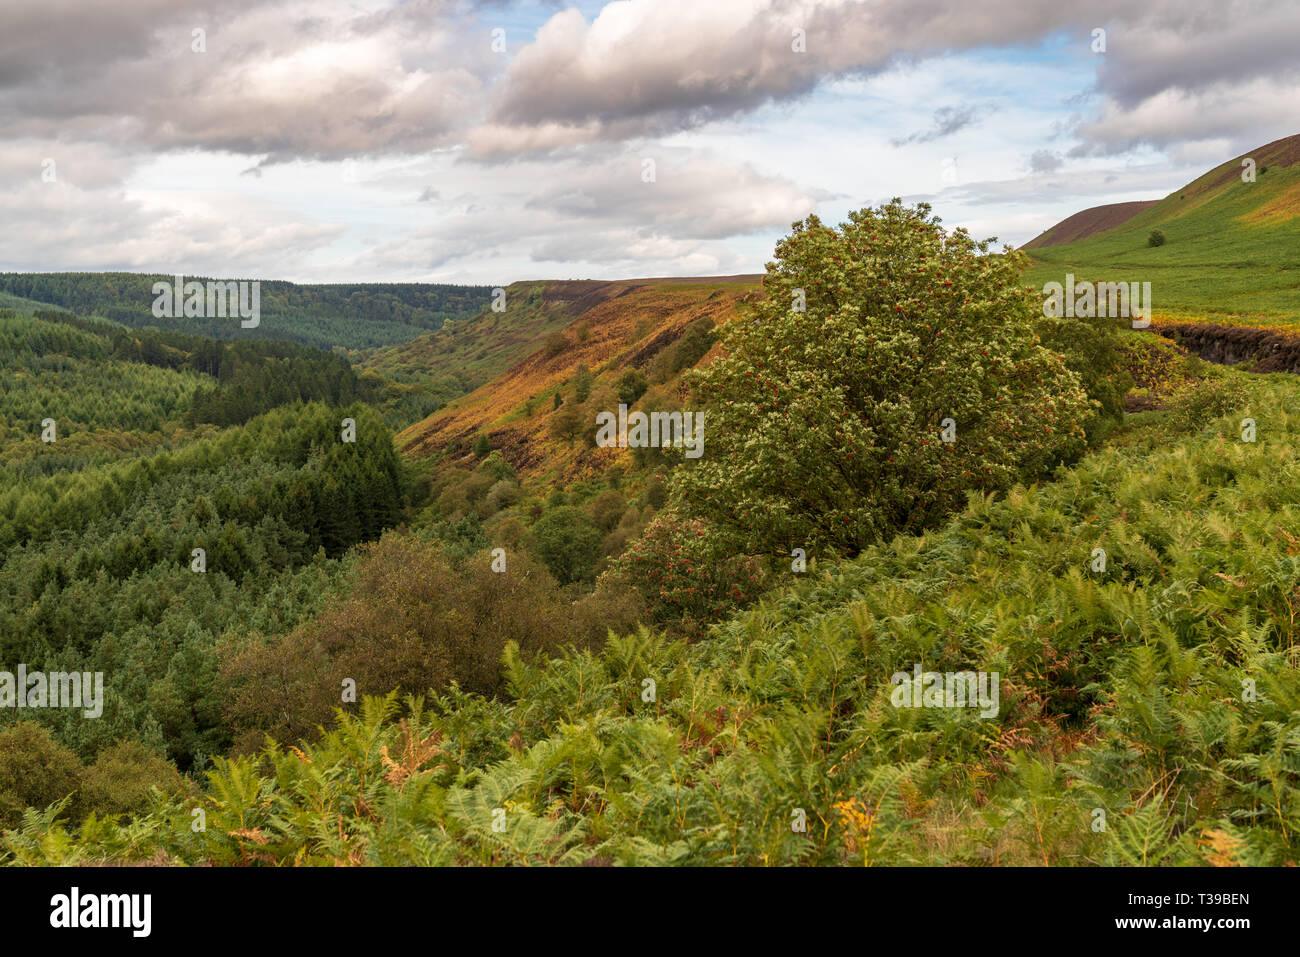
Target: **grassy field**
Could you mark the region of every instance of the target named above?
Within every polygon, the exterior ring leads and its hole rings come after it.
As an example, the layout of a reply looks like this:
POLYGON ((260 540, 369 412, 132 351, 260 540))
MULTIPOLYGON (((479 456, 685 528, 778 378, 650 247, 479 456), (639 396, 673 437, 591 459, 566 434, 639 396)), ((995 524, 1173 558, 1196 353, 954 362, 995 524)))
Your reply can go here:
POLYGON ((1048 281, 1062 282, 1066 273, 1073 273, 1077 279, 1151 282, 1156 317, 1202 318, 1255 325, 1300 325, 1300 179, 1300 163, 1284 166, 1259 165, 1255 183, 1241 182, 1241 161, 1232 159, 1119 226, 1073 243, 1029 250, 1033 263, 1025 282, 1038 290, 1048 281), (1165 245, 1151 248, 1146 240, 1153 229, 1165 233, 1165 245))

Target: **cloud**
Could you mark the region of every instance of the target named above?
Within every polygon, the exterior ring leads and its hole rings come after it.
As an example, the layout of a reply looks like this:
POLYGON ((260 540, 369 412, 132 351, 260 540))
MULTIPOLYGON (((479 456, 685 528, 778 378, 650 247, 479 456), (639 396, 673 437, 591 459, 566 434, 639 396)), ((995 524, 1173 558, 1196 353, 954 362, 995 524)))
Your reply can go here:
POLYGON ((127 182, 138 165, 119 153, 99 146, 65 145, 47 158, 29 142, 0 145, 0 222, 23 224, 21 229, 0 230, 0 263, 15 271, 42 271, 57 267, 97 270, 175 271, 221 275, 272 275, 293 269, 298 257, 333 241, 342 233, 341 227, 296 218, 237 196, 190 190, 181 198, 171 195, 164 198, 130 188, 127 182), (42 177, 46 160, 53 160, 53 178, 42 177))
POLYGON ((844 212, 839 200, 939 188, 946 208, 999 207, 1007 221, 1026 222, 1054 204, 1158 196, 1225 158, 1300 129, 1300 6, 1278 0, 1162 0, 1084 0, 1064 7, 1055 0, 625 0, 587 15, 558 3, 407 0, 46 0, 41 4, 0 3, 0 213, 9 227, 0 255, 7 268, 171 268, 349 276, 463 275, 562 262, 609 274, 752 270, 790 223, 815 210, 844 212), (944 179, 943 155, 960 151, 961 174, 981 181, 957 186, 944 179), (491 51, 490 26, 509 26, 509 52, 491 51), (1089 35, 1096 25, 1107 28, 1107 52, 1093 55, 1089 35), (642 159, 656 159, 656 182, 641 182, 642 159), (57 183, 40 180, 46 158, 57 164, 57 183), (338 167, 350 160, 366 175, 340 178, 338 167), (205 30, 206 53, 192 49, 195 29, 205 30))
POLYGON ((1066 203, 1082 208, 1104 202, 1137 199, 1158 199, 1204 172, 1204 166, 1171 169, 1165 163, 1151 163, 1118 172, 1105 168, 1071 170, 1067 175, 1037 172, 1022 177, 966 183, 950 189, 945 195, 950 202, 971 206, 994 206, 1007 207, 1018 204, 1040 205, 1066 203))
MULTIPOLYGON (((451 0, 114 0, 48 0, 0 6, 0 121, 8 135, 115 144, 141 151, 226 150, 278 164, 294 159, 416 153, 464 145, 477 157, 565 151, 587 144, 661 137, 753 112, 768 104, 797 102, 834 79, 873 76, 898 64, 980 50, 1040 44, 1049 38, 1072 38, 1058 55, 1096 61, 1095 106, 1076 119, 1076 155, 1113 155, 1141 145, 1163 146, 1211 135, 1241 139, 1265 116, 1268 132, 1294 131, 1300 95, 1300 59, 1294 55, 1300 7, 1285 0, 1236 0, 1226 11, 1217 0, 1153 0, 1137 8, 1125 0, 1085 0, 1063 8, 1054 0, 990 0, 978 5, 951 0, 629 0, 605 5, 590 22, 576 8, 557 11, 508 55, 493 54, 482 14, 503 15, 510 4, 469 5, 451 0), (1089 53, 1091 28, 1107 28, 1107 52, 1089 53), (1151 116, 1172 105, 1180 119, 1150 124, 1151 116), (205 30, 206 53, 193 50, 193 31, 205 30)), ((897 144, 927 143, 966 128, 976 120, 975 107, 951 106, 937 110, 931 128, 902 136, 897 144)))
POLYGON ((1300 130, 1300 61, 1294 46, 1300 31, 1300 7, 1288 0, 1236 0, 1228 6, 1201 0, 1183 3, 1165 3, 1124 13, 1108 26, 1107 53, 1098 57, 1096 92, 1101 103, 1077 124, 1074 156, 1114 156, 1140 147, 1169 148, 1189 143, 1215 141, 1230 155, 1300 130))
POLYGON ((1058 153, 1043 148, 1034 152, 1029 158, 1029 168, 1034 172, 1052 172, 1058 169, 1063 165, 1064 161, 1058 153))
POLYGON ((951 135, 971 125, 976 120, 977 110, 973 105, 958 107, 942 107, 935 111, 931 126, 928 130, 914 133, 891 141, 895 147, 899 147, 914 143, 928 143, 951 135))
POLYGON ((479 112, 492 71, 498 70, 486 45, 465 44, 461 22, 443 14, 441 5, 423 0, 361 13, 345 0, 216 0, 178 5, 160 0, 117 0, 112 4, 53 0, 54 8, 6 3, 0 10, 0 120, 10 135, 107 142, 146 151, 200 148, 266 156, 269 162, 421 150, 448 144, 450 134, 479 112), (193 35, 203 30, 201 50, 193 35))
POLYGON ((1220 160, 1300 130, 1300 86, 1289 85, 1271 78, 1259 78, 1245 82, 1228 84, 1213 89, 1197 91, 1177 89, 1164 90, 1127 107, 1113 100, 1106 100, 1094 115, 1080 123, 1076 131, 1080 141, 1070 152, 1072 156, 1114 156, 1145 146, 1163 149, 1180 149, 1196 143, 1211 143, 1218 153, 1220 160))
POLYGON ((511 63, 505 77, 496 84, 484 141, 475 145, 481 152, 536 149, 539 129, 548 145, 663 135, 750 112, 768 103, 797 101, 830 79, 872 75, 900 62, 966 50, 1032 42, 1062 29, 1081 30, 1098 16, 1121 12, 1125 5, 1117 0, 1092 0, 1091 12, 1063 9, 1047 0, 991 0, 980 5, 919 0, 719 0, 703 5, 690 0, 631 0, 607 5, 590 24, 576 9, 554 15, 511 63), (797 51, 796 31, 802 39, 802 52, 797 51))
POLYGON ((462 202, 450 203, 437 221, 377 247, 356 262, 362 272, 381 262, 421 273, 453 270, 491 250, 516 262, 576 262, 646 275, 739 268, 743 260, 726 244, 730 238, 770 230, 783 230, 814 211, 821 194, 742 163, 729 162, 707 152, 680 148, 660 148, 652 158, 616 149, 589 150, 576 157, 519 159, 503 166, 456 165, 445 178, 456 178, 462 202), (532 189, 502 190, 493 195, 482 184, 497 176, 518 184, 546 184, 532 189), (643 180, 644 159, 654 158, 654 181, 643 180))

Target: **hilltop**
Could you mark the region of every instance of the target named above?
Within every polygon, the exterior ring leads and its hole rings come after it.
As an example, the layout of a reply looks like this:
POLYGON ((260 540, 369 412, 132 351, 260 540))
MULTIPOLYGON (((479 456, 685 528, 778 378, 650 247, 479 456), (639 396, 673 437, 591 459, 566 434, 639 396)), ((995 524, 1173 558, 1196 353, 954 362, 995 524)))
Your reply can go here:
POLYGON ((1034 262, 1025 279, 1037 288, 1072 271, 1078 278, 1152 282, 1156 316, 1206 317, 1264 326, 1300 322, 1300 138, 1299 134, 1267 144, 1224 162, 1159 201, 1097 207, 1071 216, 1023 246, 1034 262), (1255 161, 1255 182, 1242 181, 1244 159, 1255 161), (1157 228, 1166 236, 1163 246, 1148 246, 1148 235, 1157 228))
POLYGON ((1150 200, 1103 205, 1084 210, 1071 216, 1045 231, 1021 247, 1026 250, 1066 244, 1079 241, 1095 234, 1115 228, 1139 213, 1156 204, 1159 200, 1150 200))

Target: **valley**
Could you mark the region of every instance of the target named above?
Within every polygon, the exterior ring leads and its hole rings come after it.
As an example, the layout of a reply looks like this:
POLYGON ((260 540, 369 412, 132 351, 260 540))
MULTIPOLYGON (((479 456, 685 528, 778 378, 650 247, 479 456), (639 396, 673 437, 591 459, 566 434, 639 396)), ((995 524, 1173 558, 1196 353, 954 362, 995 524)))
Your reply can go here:
POLYGON ((832 228, 813 216, 793 225, 764 275, 515 282, 501 287, 261 283, 261 322, 151 314, 153 275, 0 274, 0 650, 14 672, 103 675, 93 721, 73 710, 0 710, 0 855, 18 864, 1214 865, 1291 865, 1300 826, 1295 748, 1300 592, 1300 401, 1295 194, 1299 137, 1257 148, 1254 184, 1236 157, 1160 201, 1073 217, 1019 251, 999 251, 941 227, 926 204, 884 203, 832 228), (1099 287, 1094 309, 1074 309, 1082 282, 1136 284, 1125 318, 1119 285, 1099 287))

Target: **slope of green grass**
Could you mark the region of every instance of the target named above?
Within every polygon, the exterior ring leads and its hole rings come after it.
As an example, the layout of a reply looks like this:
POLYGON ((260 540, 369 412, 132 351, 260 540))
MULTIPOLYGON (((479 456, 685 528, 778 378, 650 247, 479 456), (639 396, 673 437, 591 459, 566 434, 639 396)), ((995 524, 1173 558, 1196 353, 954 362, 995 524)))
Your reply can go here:
POLYGON ((1242 182, 1240 157, 1213 170, 1115 228, 1073 243, 1028 250, 1033 264, 1025 279, 1038 290, 1049 281, 1063 282, 1066 273, 1073 273, 1077 280, 1151 282, 1156 315, 1203 316, 1261 324, 1300 324, 1300 166, 1300 162, 1285 166, 1260 163, 1254 183, 1242 182), (1158 227, 1167 237, 1164 246, 1148 247, 1148 234, 1158 227))

